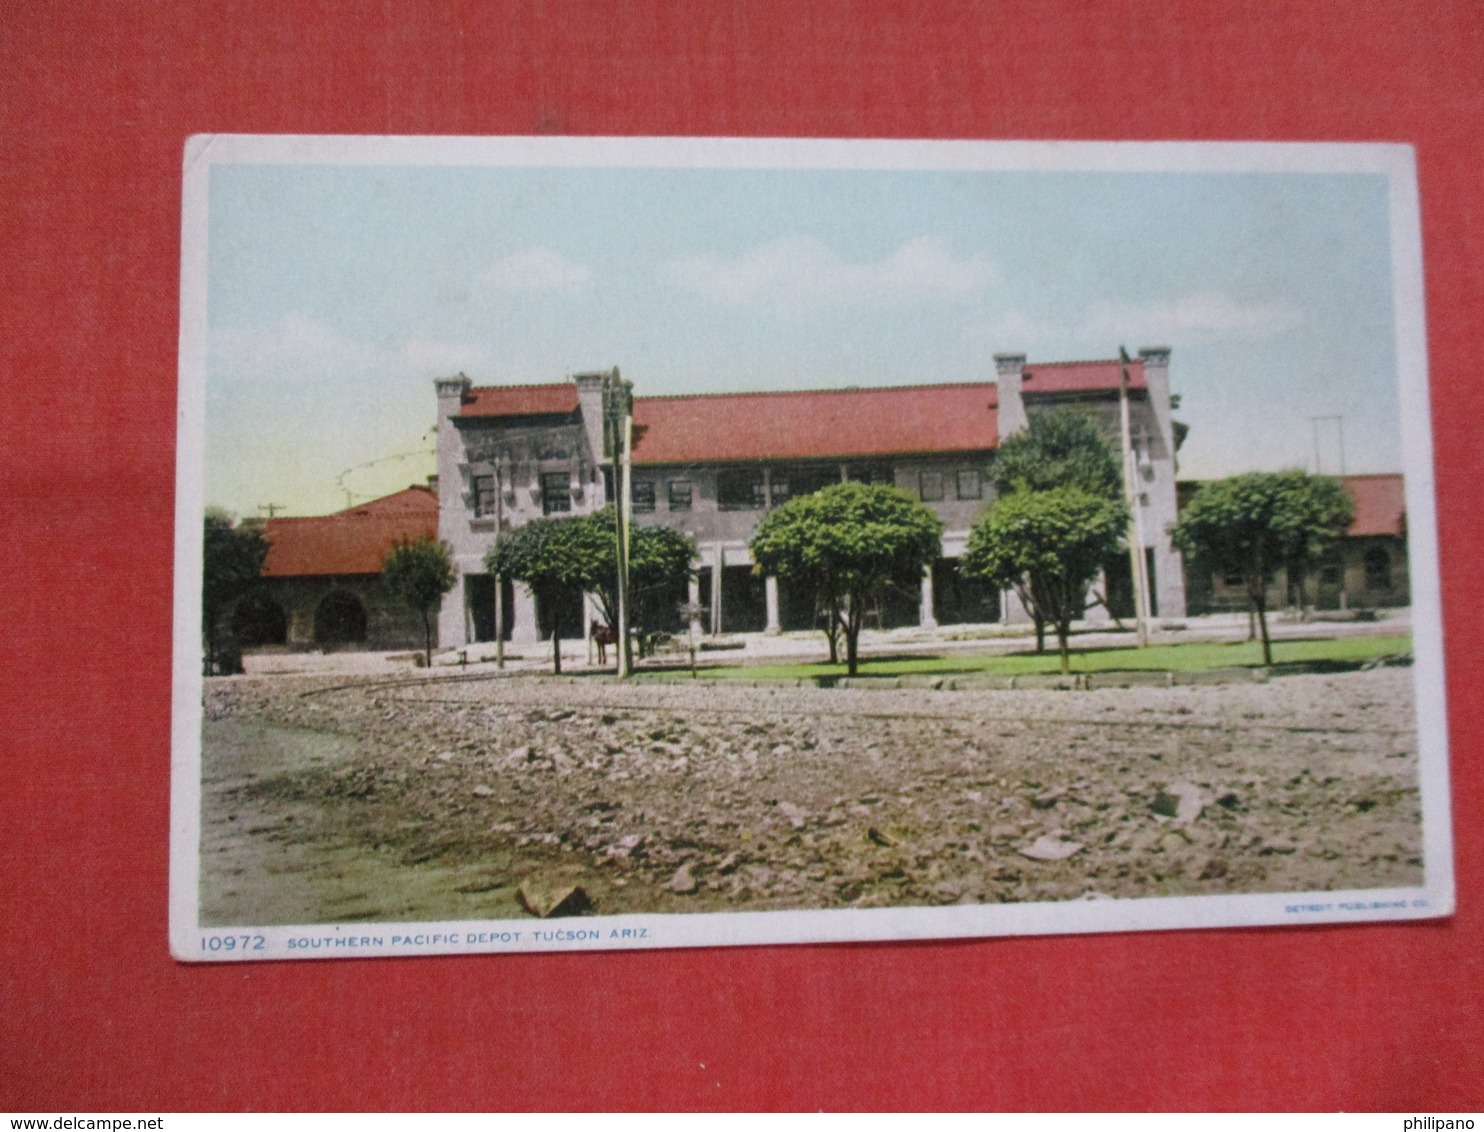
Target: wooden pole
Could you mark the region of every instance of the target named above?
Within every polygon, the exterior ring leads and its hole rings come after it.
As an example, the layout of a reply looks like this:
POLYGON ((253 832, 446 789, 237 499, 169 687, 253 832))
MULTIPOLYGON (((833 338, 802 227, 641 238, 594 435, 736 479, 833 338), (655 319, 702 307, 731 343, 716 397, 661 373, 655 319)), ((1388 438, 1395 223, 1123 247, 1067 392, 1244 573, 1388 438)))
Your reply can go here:
POLYGON ((1148 645, 1149 596, 1147 575, 1139 508, 1136 464, 1131 438, 1129 386, 1130 382, 1129 365, 1131 360, 1126 350, 1120 346, 1121 371, 1120 396, 1121 439, 1125 492, 1130 511, 1130 547, 1132 578, 1135 594, 1135 606, 1138 646, 1142 648, 1148 645))

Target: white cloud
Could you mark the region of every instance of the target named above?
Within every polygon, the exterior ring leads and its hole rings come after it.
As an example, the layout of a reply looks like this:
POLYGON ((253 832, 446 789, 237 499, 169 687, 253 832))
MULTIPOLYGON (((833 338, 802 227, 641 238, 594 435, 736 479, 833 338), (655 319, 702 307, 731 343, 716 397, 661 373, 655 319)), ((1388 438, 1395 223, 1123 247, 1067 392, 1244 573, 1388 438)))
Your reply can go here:
POLYGON ((237 382, 306 384, 367 380, 376 377, 428 378, 476 368, 483 354, 472 346, 417 336, 368 342, 355 340, 302 313, 292 313, 268 328, 216 328, 210 332, 208 351, 210 379, 237 382))
POLYGON ((925 236, 907 242, 883 259, 862 263, 846 261, 821 240, 794 234, 759 246, 734 257, 700 256, 673 261, 662 269, 666 276, 685 289, 720 303, 737 304, 764 301, 780 305, 851 305, 884 306, 927 300, 966 300, 978 295, 995 274, 992 264, 979 257, 958 257, 938 241, 925 236))
POLYGON ((1283 299, 1245 303, 1219 292, 1202 292, 1176 299, 1144 304, 1122 303, 1104 300, 1094 303, 1088 310, 1082 335, 1091 339, 1151 342, 1182 346, 1198 345, 1231 338, 1266 338, 1298 326, 1303 320, 1302 310, 1283 299))
POLYGON ((590 284, 593 274, 591 268, 575 262, 549 248, 531 247, 514 253, 494 263, 476 276, 475 288, 482 292, 525 293, 575 293, 583 290, 590 284))

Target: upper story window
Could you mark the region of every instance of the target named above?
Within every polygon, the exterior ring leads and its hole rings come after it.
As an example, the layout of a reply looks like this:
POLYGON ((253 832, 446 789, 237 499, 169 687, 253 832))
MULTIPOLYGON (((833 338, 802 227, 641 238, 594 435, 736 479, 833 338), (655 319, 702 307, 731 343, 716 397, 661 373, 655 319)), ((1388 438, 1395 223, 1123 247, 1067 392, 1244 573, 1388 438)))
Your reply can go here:
POLYGON ((472 477, 471 484, 475 517, 486 517, 493 516, 496 510, 495 479, 494 475, 477 475, 472 477))
POLYGON ((691 511, 693 495, 691 482, 683 480, 673 480, 668 482, 668 500, 669 510, 673 512, 691 511))
POLYGON ((766 503, 763 472, 759 469, 743 468, 720 471, 717 477, 718 508, 722 510, 737 510, 762 509, 766 503))
POLYGON ((942 471, 921 471, 920 476, 920 498, 925 502, 937 502, 944 500, 944 477, 942 471))
POLYGON ((848 481, 857 483, 894 485, 895 481, 892 465, 885 462, 874 461, 869 462, 849 464, 845 473, 848 481))
POLYGON ((572 506, 571 497, 570 475, 566 472, 543 473, 540 478, 543 513, 549 514, 570 512, 572 506))
POLYGON ((982 480, 979 468, 959 469, 956 474, 956 495, 959 500, 976 500, 982 498, 982 480))
POLYGON ((838 465, 821 466, 787 466, 774 469, 770 476, 770 490, 772 505, 777 506, 792 498, 811 494, 833 484, 840 482, 840 473, 838 465))
POLYGON ((637 513, 647 513, 655 511, 656 505, 656 495, 655 484, 651 481, 633 481, 631 485, 631 496, 632 512, 637 513))

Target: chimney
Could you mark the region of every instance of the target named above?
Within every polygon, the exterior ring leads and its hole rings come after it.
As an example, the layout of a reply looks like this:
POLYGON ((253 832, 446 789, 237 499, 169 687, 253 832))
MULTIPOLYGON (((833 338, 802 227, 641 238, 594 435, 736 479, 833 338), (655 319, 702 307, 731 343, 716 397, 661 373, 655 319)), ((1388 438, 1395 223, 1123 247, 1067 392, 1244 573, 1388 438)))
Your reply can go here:
POLYGON ((1153 410, 1168 458, 1174 460, 1175 454, 1169 374, 1170 347, 1140 347, 1138 354, 1143 366, 1150 406, 1153 410))
POLYGON ((1022 395, 1022 384, 1026 358, 1025 354, 995 354, 994 358, 997 374, 998 400, 998 439, 1003 440, 1028 427, 1028 420, 1022 395))
POLYGON ((590 455, 588 462, 590 467, 600 466, 604 461, 603 446, 604 429, 603 414, 603 383, 608 374, 598 372, 574 374, 573 379, 577 387, 580 414, 590 455))
POLYGON ((457 517, 463 513, 460 498, 461 486, 461 466, 465 460, 463 442, 452 421, 459 414, 463 400, 473 385, 463 373, 451 377, 434 379, 437 396, 436 459, 436 479, 439 502, 439 533, 441 538, 449 538, 457 517))

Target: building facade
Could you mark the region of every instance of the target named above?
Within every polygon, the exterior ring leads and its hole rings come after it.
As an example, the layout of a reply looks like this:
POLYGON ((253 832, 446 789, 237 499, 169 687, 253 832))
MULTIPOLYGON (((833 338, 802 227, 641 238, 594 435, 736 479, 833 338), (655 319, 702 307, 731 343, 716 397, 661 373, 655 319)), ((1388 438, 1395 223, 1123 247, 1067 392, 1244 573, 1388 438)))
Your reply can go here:
MULTIPOLYGON (((1025 616, 1018 602, 960 574, 959 565, 973 523, 993 501, 992 464, 1000 441, 1027 427, 1031 415, 1072 405, 1096 414, 1115 453, 1120 448, 1123 366, 1118 360, 1029 364, 1023 355, 996 355, 996 381, 904 387, 634 398, 631 499, 635 522, 671 526, 695 539, 699 556, 688 594, 675 594, 676 626, 686 605, 702 608, 702 628, 712 633, 805 629, 815 625, 811 597, 754 572, 747 542, 765 512, 791 498, 846 480, 893 484, 929 505, 945 525, 941 556, 913 591, 889 594, 867 622, 884 627, 1012 620, 1025 616)), ((519 643, 539 640, 541 620, 528 588, 507 582, 498 596, 483 561, 499 530, 512 530, 539 516, 589 513, 604 506, 612 490, 602 454, 602 374, 582 374, 563 384, 477 388, 465 376, 437 380, 437 535, 451 548, 459 580, 440 608, 439 641, 446 648, 493 637, 497 599, 506 637, 519 643)), ((1176 519, 1176 427, 1171 417, 1168 349, 1145 349, 1127 367, 1131 443, 1135 457, 1139 520, 1156 616, 1171 618, 1185 615, 1185 572, 1167 532, 1176 519)), ((562 624, 589 626, 592 613, 574 593, 562 624)), ((1102 591, 1118 590, 1115 561, 1102 591)))
POLYGON ((257 591, 240 600, 228 615, 232 636, 242 647, 303 649, 352 648, 393 649, 423 647, 422 617, 387 592, 380 574, 385 558, 398 543, 436 536, 439 498, 430 487, 414 486, 391 495, 325 516, 268 519, 263 528, 269 547, 257 591))
MULTIPOLYGON (((1267 593, 1268 609, 1303 607, 1317 612, 1362 611, 1404 607, 1410 605, 1404 478, 1396 474, 1340 476, 1355 505, 1355 517, 1345 533, 1302 582, 1279 571, 1267 593)), ((1247 611, 1249 602, 1241 576, 1221 576, 1193 561, 1186 566, 1190 613, 1247 611)), ((1192 481, 1178 484, 1178 497, 1182 507, 1202 485, 1192 481)))

